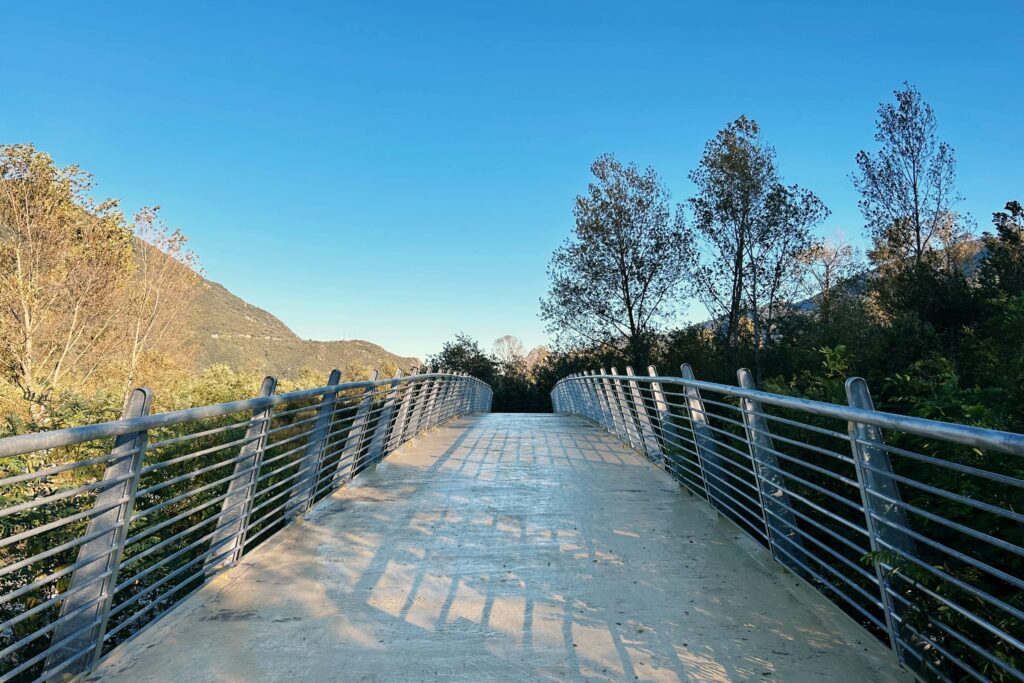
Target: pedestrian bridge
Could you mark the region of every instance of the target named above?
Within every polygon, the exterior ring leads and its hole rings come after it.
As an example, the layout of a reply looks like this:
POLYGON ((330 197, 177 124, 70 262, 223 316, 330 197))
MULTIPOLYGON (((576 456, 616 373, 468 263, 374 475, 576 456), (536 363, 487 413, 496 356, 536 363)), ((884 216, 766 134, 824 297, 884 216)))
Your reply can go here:
POLYGON ((439 680, 865 681, 1021 679, 1020 562, 1019 463, 1024 437, 873 411, 863 382, 849 381, 850 406, 815 402, 756 391, 742 370, 738 387, 699 382, 685 366, 680 377, 593 372, 564 379, 552 392, 556 415, 491 414, 489 387, 465 375, 442 372, 342 384, 336 372, 322 388, 277 395, 271 377, 252 400, 149 415, 150 393, 137 390, 117 422, 0 439, 2 530, 0 680, 204 681, 439 680), (987 482, 985 489, 951 484, 923 466, 987 482))
POLYGON ((117 650, 96 672, 99 679, 114 681, 227 680, 653 680, 657 681, 828 680, 839 670, 856 682, 903 680, 891 653, 825 598, 772 561, 770 555, 692 496, 682 495, 671 477, 594 425, 574 417, 492 414, 461 418, 415 440, 349 486, 320 502, 304 519, 246 557, 134 641, 117 650))

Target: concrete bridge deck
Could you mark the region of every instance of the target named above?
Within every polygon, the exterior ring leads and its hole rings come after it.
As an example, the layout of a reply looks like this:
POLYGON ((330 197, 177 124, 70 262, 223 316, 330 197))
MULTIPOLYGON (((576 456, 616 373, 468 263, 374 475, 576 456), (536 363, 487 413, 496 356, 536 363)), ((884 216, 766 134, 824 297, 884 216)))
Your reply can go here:
POLYGON ((413 681, 432 680, 881 681, 908 680, 889 652, 818 593, 773 562, 768 553, 641 457, 595 426, 567 416, 491 414, 459 419, 415 440, 309 512, 305 521, 284 530, 131 642, 118 649, 88 680, 114 681, 413 681))

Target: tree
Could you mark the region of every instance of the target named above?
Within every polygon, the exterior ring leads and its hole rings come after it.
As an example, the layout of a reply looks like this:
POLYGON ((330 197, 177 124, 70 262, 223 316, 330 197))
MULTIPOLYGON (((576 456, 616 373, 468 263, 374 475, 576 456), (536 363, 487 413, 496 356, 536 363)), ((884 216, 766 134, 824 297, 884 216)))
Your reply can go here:
POLYGON ((987 233, 982 237, 987 252, 980 267, 979 278, 982 287, 990 291, 1000 291, 1012 296, 1024 295, 1024 208, 1018 201, 1009 201, 1005 206, 1005 212, 997 212, 993 214, 993 223, 996 229, 996 234, 987 233))
POLYGON ((875 247, 871 257, 876 263, 901 268, 907 265, 920 266, 934 253, 952 247, 967 236, 961 218, 953 208, 960 198, 955 189, 956 169, 955 155, 951 146, 936 137, 937 125, 933 110, 914 87, 906 83, 903 89, 895 91, 896 104, 884 103, 879 106, 875 140, 882 146, 875 155, 861 150, 856 157, 857 171, 853 176, 853 182, 861 197, 859 204, 875 247))
POLYGON ((859 293, 857 278, 863 271, 854 248, 842 240, 824 240, 816 243, 799 255, 803 275, 802 290, 804 295, 813 305, 817 321, 825 328, 831 323, 834 313, 841 303, 856 297, 859 293))
POLYGON ((633 362, 641 366, 648 362, 652 337, 660 324, 680 309, 680 295, 693 254, 693 240, 678 212, 674 220, 669 205, 669 195, 652 167, 641 172, 634 163, 624 166, 611 154, 600 156, 590 168, 596 180, 589 184, 587 193, 576 197, 574 234, 553 253, 548 269, 550 284, 547 298, 541 300, 541 316, 556 339, 569 345, 596 344, 625 351, 633 362))
POLYGON ((201 278, 197 272, 198 258, 186 248, 187 239, 180 230, 171 231, 160 217, 158 206, 142 208, 134 218, 135 275, 125 301, 126 306, 124 323, 121 328, 125 335, 124 352, 125 391, 135 385, 140 364, 153 354, 170 353, 179 349, 184 340, 178 329, 200 286, 201 278))
POLYGON ((774 149, 762 142, 758 123, 741 115, 707 143, 699 165, 690 175, 699 193, 688 201, 694 213, 695 227, 701 243, 700 264, 695 273, 696 292, 711 313, 724 344, 727 361, 735 361, 744 321, 749 324, 753 354, 759 380, 763 372, 762 349, 770 344, 778 317, 791 302, 799 287, 799 255, 811 246, 810 228, 828 216, 828 210, 816 195, 795 185, 784 187, 776 167, 774 149))
POLYGON ((50 157, 29 145, 0 146, 0 364, 6 377, 20 389, 24 398, 41 409, 54 391, 81 386, 116 360, 117 344, 110 343, 123 310, 123 294, 132 271, 132 239, 115 201, 94 202, 89 195, 93 178, 74 165, 59 169, 50 157))
POLYGON ((525 362, 525 348, 519 339, 511 335, 504 335, 495 341, 493 347, 493 354, 498 363, 504 365, 513 364, 519 362, 525 362))
POLYGON ((452 341, 445 342, 440 352, 427 358, 426 364, 435 369, 445 369, 451 371, 461 371, 488 383, 492 382, 496 373, 496 362, 486 354, 476 341, 464 333, 458 333, 452 341))

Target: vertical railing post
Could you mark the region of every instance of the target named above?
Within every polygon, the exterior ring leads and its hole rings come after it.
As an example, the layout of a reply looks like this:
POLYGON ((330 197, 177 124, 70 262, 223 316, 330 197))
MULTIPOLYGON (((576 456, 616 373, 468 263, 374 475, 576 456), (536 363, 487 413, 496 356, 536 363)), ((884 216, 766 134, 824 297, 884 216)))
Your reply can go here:
POLYGON ((392 429, 392 419, 395 413, 400 381, 402 376, 402 371, 399 367, 391 379, 375 424, 367 451, 367 462, 371 466, 380 461, 387 452, 387 446, 392 429))
MULTIPOLYGON (((883 442, 881 431, 877 426, 856 422, 848 422, 848 430, 859 488, 864 509, 870 547, 873 553, 898 551, 911 557, 917 557, 916 544, 911 536, 900 529, 910 529, 903 509, 898 484, 892 476, 892 466, 883 442)), ((880 591, 890 643, 902 663, 906 663, 898 629, 905 611, 902 604, 894 595, 898 592, 894 582, 893 568, 876 556, 873 562, 880 591)), ((849 406, 874 412, 873 402, 864 378, 852 377, 846 380, 845 387, 849 406)))
POLYGON ((590 371, 591 377, 591 382, 597 398, 599 410, 601 414, 600 424, 607 430, 611 431, 610 425, 612 420, 612 416, 607 402, 604 390, 604 382, 597 377, 600 373, 599 369, 590 371))
POLYGON ((443 384, 445 368, 438 368, 434 371, 438 376, 433 379, 430 390, 428 393, 423 413, 421 418, 420 431, 424 432, 433 427, 436 413, 438 393, 443 384))
MULTIPOLYGON (((274 410, 273 405, 253 410, 225 497, 222 503, 216 528, 210 542, 210 553, 206 561, 205 572, 208 577, 220 570, 236 563, 242 555, 248 522, 256 493, 256 485, 266 446, 267 434, 274 410)), ((262 382, 259 397, 270 397, 276 389, 277 381, 276 377, 266 376, 262 382)))
POLYGON ((468 375, 468 373, 464 373, 464 385, 462 389, 463 395, 463 407, 460 414, 467 414, 477 412, 478 408, 475 400, 477 383, 476 379, 468 375))
MULTIPOLYGON (((630 379, 628 383, 630 392, 632 396, 632 402, 636 412, 637 423, 639 430, 643 447, 649 459, 658 463, 662 462, 663 455, 650 419, 650 414, 647 407, 647 403, 637 379, 630 379)), ((636 377, 631 366, 626 366, 626 374, 631 377, 636 377)))
POLYGON ((601 412, 601 424, 610 432, 614 432, 615 416, 611 409, 611 404, 608 399, 608 385, 606 381, 598 378, 598 375, 604 374, 604 368, 600 370, 595 370, 590 372, 595 378, 591 380, 594 384, 594 390, 597 394, 598 407, 601 412))
POLYGON ((468 400, 471 386, 474 380, 465 372, 460 372, 460 381, 458 387, 458 396, 457 400, 458 404, 457 411, 457 415, 460 416, 470 413, 470 406, 468 400))
POLYGON ((306 511, 312 502, 314 490, 318 476, 318 471, 330 434, 338 398, 337 391, 331 389, 339 384, 341 379, 341 372, 336 369, 330 373, 327 383, 308 442, 298 463, 298 475, 291 491, 285 517, 288 522, 306 511))
POLYGON ((716 447, 713 434, 699 389, 691 383, 696 380, 690 364, 684 363, 680 368, 686 408, 698 464, 704 481, 705 493, 710 507, 718 512, 721 507, 712 491, 711 477, 725 485, 724 465, 716 447))
MULTIPOLYGON (((769 546, 775 559, 799 575, 807 577, 807 573, 799 564, 800 558, 806 557, 797 522, 786 487, 786 482, 776 455, 767 420, 759 400, 743 397, 740 401, 753 473, 758 484, 758 490, 769 546)), ((742 389, 757 390, 753 377, 748 369, 742 368, 737 371, 738 384, 742 389)))
POLYGON ((591 390, 591 384, 587 372, 581 372, 577 381, 577 385, 582 404, 581 408, 587 418, 596 422, 598 420, 591 390))
POLYGON ((423 416, 423 421, 421 425, 421 430, 426 431, 435 426, 436 414, 439 394, 444 382, 443 376, 446 371, 442 368, 438 368, 434 373, 442 375, 434 378, 428 397, 423 416))
POLYGON ((447 421, 447 412, 448 402, 453 382, 452 375, 455 373, 446 370, 441 380, 437 394, 437 403, 434 420, 434 425, 440 425, 447 421))
POLYGON ((581 372, 576 374, 576 378, 573 382, 576 402, 575 411, 580 415, 592 420, 596 421, 590 399, 589 388, 589 382, 586 372, 581 372))
MULTIPOLYGON (((409 424, 409 430, 406 436, 406 440, 413 438, 419 434, 423 418, 424 409, 428 400, 432 382, 432 378, 426 378, 417 383, 414 398, 414 403, 410 417, 409 424)), ((432 368, 427 367, 424 374, 428 375, 432 374, 432 368)))
MULTIPOLYGON (((99 489, 93 505, 93 509, 110 508, 89 520, 84 536, 94 537, 80 546, 76 561, 92 560, 73 571, 65 600, 61 602, 58 624, 53 632, 51 643, 61 645, 47 656, 42 680, 61 680, 91 670, 102 654, 104 639, 126 537, 138 488, 144 454, 147 446, 148 432, 143 430, 117 436, 102 481, 111 482, 109 487, 99 489)), ((134 389, 128 396, 122 412, 122 419, 140 418, 148 414, 152 403, 152 394, 147 388, 134 389)))
POLYGON ((441 390, 438 401, 438 424, 445 424, 451 417, 451 402, 453 394, 453 389, 457 381, 458 373, 455 371, 449 371, 443 381, 441 390))
POLYGON ((589 382, 586 372, 581 372, 576 374, 576 378, 573 383, 574 385, 576 400, 576 408, 577 413, 591 420, 596 421, 589 391, 589 382))
MULTIPOLYGON (((623 440, 633 448, 638 449, 643 448, 636 434, 636 428, 635 419, 630 406, 623 383, 620 379, 612 379, 615 398, 617 402, 623 426, 625 431, 622 436, 623 440)), ((616 368, 612 366, 610 374, 615 375, 619 374, 616 368)))
MULTIPOLYGON (((601 382, 606 404, 609 411, 610 423, 606 426, 610 432, 620 437, 625 431, 625 424, 622 420, 621 412, 618 400, 611 380, 607 377, 602 377, 601 382)), ((607 375, 605 368, 600 368, 601 375, 607 375)), ((614 374, 615 369, 611 368, 614 374)))
POLYGON ((391 452, 400 447, 405 441, 405 434, 412 410, 413 394, 415 387, 415 376, 419 373, 419 368, 411 368, 408 380, 400 384, 399 405, 393 428, 388 440, 387 451, 391 452))
MULTIPOLYGON (((679 478, 676 451, 681 449, 681 443, 679 437, 662 384, 656 381, 650 381, 654 412, 657 418, 657 423, 661 438, 661 445, 666 469, 675 477, 679 478)), ((649 365, 648 372, 650 377, 658 377, 655 365, 649 365)))
POLYGON ((560 384, 563 396, 562 403, 566 406, 566 410, 571 414, 578 415, 579 413, 576 408, 574 399, 572 395, 572 389, 570 385, 575 377, 575 374, 568 374, 560 384))
MULTIPOLYGON (((370 412, 372 408, 377 387, 375 385, 366 388, 355 412, 339 458, 336 465, 335 486, 345 482, 349 481, 361 471, 362 464, 361 455, 370 412)), ((374 368, 368 377, 367 382, 376 382, 378 377, 378 371, 374 368)))
POLYGON ((458 371, 454 373, 454 378, 451 383, 451 387, 448 398, 449 404, 446 413, 448 419, 455 419, 463 414, 461 407, 462 395, 462 390, 465 380, 465 372, 458 371))

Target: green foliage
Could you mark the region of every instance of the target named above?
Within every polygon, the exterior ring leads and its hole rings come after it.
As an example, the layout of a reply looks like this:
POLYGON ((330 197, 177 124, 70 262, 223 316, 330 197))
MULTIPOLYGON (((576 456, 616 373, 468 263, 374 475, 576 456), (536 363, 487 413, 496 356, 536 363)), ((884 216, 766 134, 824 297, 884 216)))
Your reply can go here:
POLYGON ((428 357, 426 365, 436 370, 442 369, 465 372, 487 383, 491 383, 497 371, 497 362, 482 350, 478 342, 464 333, 458 333, 453 340, 445 343, 442 349, 438 354, 428 357))
POLYGON ((986 233, 983 237, 983 243, 988 252, 980 268, 979 281, 983 288, 994 294, 1001 293, 1011 297, 1024 294, 1024 209, 1018 201, 1009 201, 1005 206, 1005 212, 993 213, 993 222, 996 229, 996 234, 986 233))
POLYGON ((634 164, 625 165, 608 153, 598 158, 590 167, 594 177, 585 194, 577 196, 574 209, 575 226, 573 235, 553 253, 547 272, 550 282, 548 296, 541 301, 541 315, 556 338, 578 344, 598 344, 610 349, 624 349, 634 363, 647 364, 652 337, 663 322, 684 305, 680 295, 694 255, 692 234, 683 223, 681 211, 672 216, 668 192, 652 167, 642 171, 634 164))

